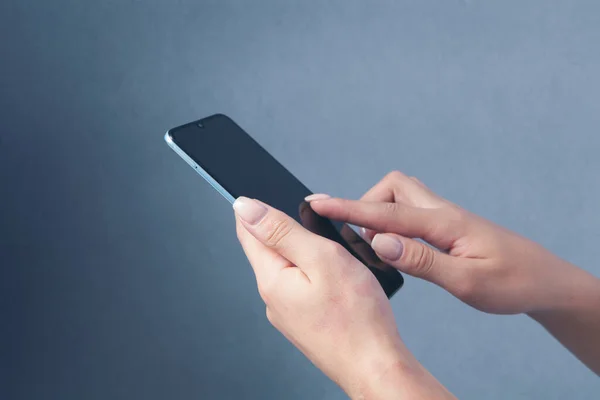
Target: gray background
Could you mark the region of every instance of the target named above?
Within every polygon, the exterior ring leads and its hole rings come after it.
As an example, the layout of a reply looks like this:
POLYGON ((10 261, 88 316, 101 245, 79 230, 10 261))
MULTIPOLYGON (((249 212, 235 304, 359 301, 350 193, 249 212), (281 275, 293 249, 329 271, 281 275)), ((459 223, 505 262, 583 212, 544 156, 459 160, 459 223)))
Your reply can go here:
MULTIPOLYGON (((265 399, 342 399, 344 395, 267 324, 250 269, 236 241, 231 207, 164 144, 161 137, 167 128, 217 112, 228 113, 313 190, 357 198, 389 170, 398 169, 420 178, 434 190, 469 209, 531 237, 581 266, 599 275, 600 128, 600 5, 595 1, 295 1, 161 1, 3 0, 0 4, 0 152, 1 316, 0 397, 4 399, 265 399)), ((410 279, 392 302, 402 336, 421 362, 459 397, 474 399, 552 399, 597 397, 600 381, 534 323, 523 316, 499 317, 475 312, 432 285, 410 279)))

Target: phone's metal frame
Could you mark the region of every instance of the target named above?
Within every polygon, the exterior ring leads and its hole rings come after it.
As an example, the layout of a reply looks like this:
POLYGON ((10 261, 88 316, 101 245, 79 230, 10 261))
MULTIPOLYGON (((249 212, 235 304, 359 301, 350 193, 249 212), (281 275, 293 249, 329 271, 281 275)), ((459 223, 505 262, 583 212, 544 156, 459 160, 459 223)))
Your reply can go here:
POLYGON ((167 131, 164 138, 169 147, 185 161, 205 180, 215 189, 227 200, 233 205, 235 198, 224 188, 186 153, 174 142, 169 130, 167 131))

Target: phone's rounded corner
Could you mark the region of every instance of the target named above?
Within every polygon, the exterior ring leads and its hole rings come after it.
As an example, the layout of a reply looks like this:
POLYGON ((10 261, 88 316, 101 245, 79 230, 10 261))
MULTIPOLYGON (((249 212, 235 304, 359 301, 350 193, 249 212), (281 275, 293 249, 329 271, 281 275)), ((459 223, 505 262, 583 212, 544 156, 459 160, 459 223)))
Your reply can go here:
POLYGON ((402 287, 401 285, 393 290, 387 293, 386 292, 386 296, 389 300, 390 299, 398 293, 402 287))
POLYGON ((386 296, 390 299, 404 287, 405 281, 404 276, 399 272, 397 272, 398 278, 397 276, 398 281, 394 288, 393 288, 386 293, 386 296))
POLYGON ((216 113, 211 116, 211 118, 227 119, 225 120, 233 121, 232 118, 227 115, 223 113, 216 113))
POLYGON ((173 140, 172 135, 170 130, 164 134, 164 139, 166 143, 170 146, 173 144, 173 140))
POLYGON ((196 122, 204 125, 204 124, 216 119, 217 120, 222 120, 226 121, 230 123, 233 123, 237 125, 233 119, 227 115, 223 113, 216 113, 201 119, 196 122))
POLYGON ((403 274, 399 272, 397 273, 400 275, 398 287, 396 290, 397 291, 403 288, 403 287, 405 283, 405 279, 403 274))
POLYGON ((227 118, 229 119, 226 115, 220 112, 216 112, 216 113, 211 114, 199 120, 199 121, 203 121, 208 120, 215 118, 227 118))

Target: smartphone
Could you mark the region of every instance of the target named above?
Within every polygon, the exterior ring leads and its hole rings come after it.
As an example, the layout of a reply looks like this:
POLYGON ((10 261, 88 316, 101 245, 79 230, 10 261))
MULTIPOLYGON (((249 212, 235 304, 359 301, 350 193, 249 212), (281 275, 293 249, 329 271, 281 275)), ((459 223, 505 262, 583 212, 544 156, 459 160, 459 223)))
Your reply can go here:
POLYGON ((228 116, 217 114, 169 130, 165 136, 166 143, 231 204, 240 196, 258 199, 286 213, 312 232, 339 243, 368 268, 375 275, 389 299, 403 284, 403 277, 397 270, 381 261, 369 245, 352 229, 346 224, 319 216, 303 198, 313 193, 228 116))

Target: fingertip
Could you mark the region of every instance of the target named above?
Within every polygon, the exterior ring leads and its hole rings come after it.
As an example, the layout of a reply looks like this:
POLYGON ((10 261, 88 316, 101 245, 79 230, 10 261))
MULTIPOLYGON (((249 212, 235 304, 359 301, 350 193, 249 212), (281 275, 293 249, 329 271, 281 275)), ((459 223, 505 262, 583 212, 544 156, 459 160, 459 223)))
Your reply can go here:
POLYGON ((364 239, 366 239, 367 235, 367 231, 364 227, 360 227, 359 232, 360 236, 364 239))
MULTIPOLYGON (((323 197, 315 198, 308 200, 307 199, 312 196, 308 196, 305 200, 311 207, 314 210, 318 209, 323 210, 327 208, 337 204, 340 199, 332 197, 327 195, 322 195, 328 197, 323 197)), ((315 196, 321 196, 320 194, 315 196)))
POLYGON ((370 229, 364 228, 365 227, 360 227, 359 232, 360 236, 366 241, 369 243, 371 243, 373 239, 376 234, 376 232, 370 229))
POLYGON ((317 194, 312 194, 306 197, 305 198, 304 200, 309 203, 314 201, 330 199, 331 197, 330 195, 326 194, 319 193, 317 194))
POLYGON ((312 210, 319 214, 324 210, 326 210, 326 206, 325 204, 329 202, 327 201, 326 200, 331 200, 329 199, 323 200, 313 200, 307 203, 312 210))
POLYGON ((250 225, 254 225, 264 218, 268 211, 267 207, 253 199, 251 199, 246 197, 240 196, 235 201, 233 204, 233 208, 237 216, 250 225))
POLYGON ((383 234, 376 234, 373 239, 371 245, 373 249, 383 260, 395 262, 399 261, 402 255, 403 255, 404 247, 403 243, 395 235, 383 234))

